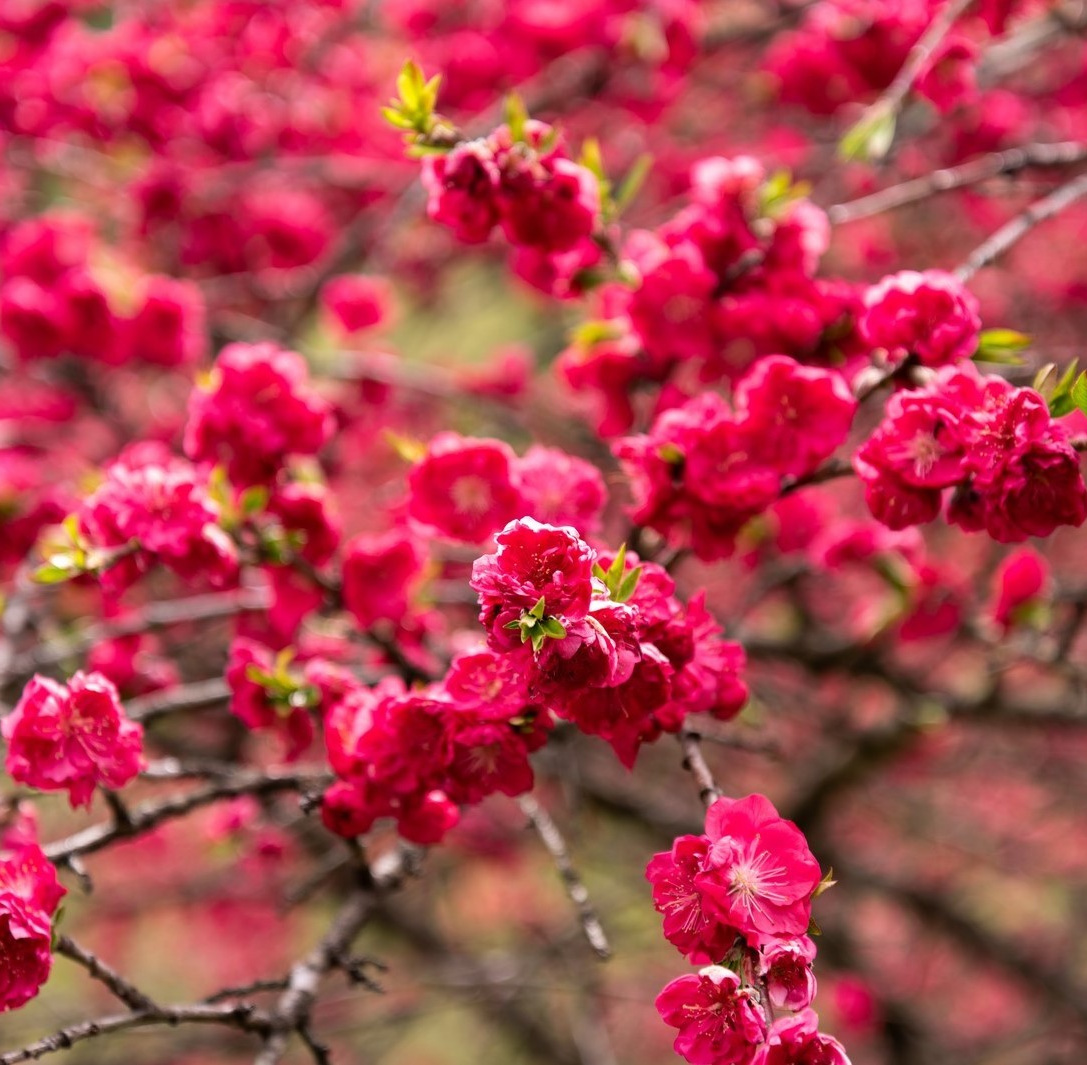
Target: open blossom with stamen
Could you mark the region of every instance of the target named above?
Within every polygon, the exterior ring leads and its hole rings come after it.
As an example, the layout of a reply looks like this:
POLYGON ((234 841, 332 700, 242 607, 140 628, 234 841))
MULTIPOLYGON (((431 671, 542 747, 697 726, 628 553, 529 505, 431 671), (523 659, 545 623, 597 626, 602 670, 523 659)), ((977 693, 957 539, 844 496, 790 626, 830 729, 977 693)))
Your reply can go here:
POLYGON ((693 1065, 748 1065, 767 1032, 767 1023, 754 991, 749 988, 742 988, 739 977, 729 969, 715 965, 704 968, 697 975, 687 974, 672 981, 659 993, 655 1005, 665 1023, 680 1030, 674 1042, 675 1051, 693 1065))
POLYGON ((820 869, 799 829, 791 822, 781 818, 769 800, 757 793, 740 800, 718 799, 707 812, 706 831, 711 843, 704 872, 695 878, 708 912, 742 933, 751 945, 760 946, 769 939, 800 936, 806 932, 811 920, 811 899, 820 879, 820 869))
POLYGON ((693 962, 703 963, 722 959, 732 947, 737 935, 737 931, 707 915, 703 910, 701 892, 695 883, 695 878, 703 869, 711 842, 704 836, 687 835, 676 838, 671 851, 656 854, 647 865, 646 876, 653 886, 654 907, 663 915, 663 931, 666 938, 693 962))

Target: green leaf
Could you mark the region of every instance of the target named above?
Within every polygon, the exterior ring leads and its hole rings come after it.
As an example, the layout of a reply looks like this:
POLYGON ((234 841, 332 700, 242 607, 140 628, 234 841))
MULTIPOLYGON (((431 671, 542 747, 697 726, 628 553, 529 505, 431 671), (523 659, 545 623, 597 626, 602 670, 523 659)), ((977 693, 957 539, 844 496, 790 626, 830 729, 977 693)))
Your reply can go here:
POLYGON ((509 129, 511 139, 514 143, 523 142, 525 138, 525 131, 529 116, 528 112, 521 97, 516 92, 512 92, 507 95, 505 103, 505 112, 507 125, 509 129))
POLYGON ((1075 408, 1081 412, 1087 414, 1087 372, 1083 372, 1077 378, 1070 391, 1071 400, 1075 408))
POLYGON ((412 112, 418 111, 423 101, 423 94, 425 87, 425 79, 419 65, 413 60, 408 60, 404 65, 397 79, 397 90, 401 101, 407 111, 412 112))
POLYGON ((1077 408, 1072 396, 1072 389, 1081 375, 1077 374, 1078 368, 1078 358, 1073 360, 1065 370, 1048 396, 1047 400, 1051 416, 1056 418, 1062 417, 1077 408))
POLYGON ((589 137, 583 142, 579 164, 591 172, 602 182, 606 182, 606 174, 604 168, 601 149, 598 139, 594 137, 589 137))
POLYGON ((385 106, 380 110, 385 120, 395 127, 407 131, 414 131, 415 127, 415 123, 411 117, 404 114, 399 108, 392 106, 385 106))
POLYGON ((31 572, 31 579, 36 583, 48 585, 64 583, 80 575, 82 571, 69 560, 65 560, 62 564, 57 564, 57 560, 63 556, 54 556, 53 560, 38 567, 31 572))
POLYGON ((662 460, 672 465, 676 465, 684 461, 685 455, 677 445, 667 442, 659 447, 657 453, 662 460))
POLYGON ((886 107, 877 107, 869 111, 852 127, 848 130, 839 143, 838 155, 845 161, 878 161, 886 156, 893 142, 896 126, 896 117, 894 111, 886 107))
POLYGON ((647 153, 639 156, 635 161, 619 185, 614 197, 614 205, 616 213, 620 213, 626 210, 637 196, 641 189, 652 168, 653 156, 647 153))
POLYGON ((978 347, 972 358, 977 361, 1011 365, 1022 365, 1023 361, 1017 354, 1031 345, 1031 338, 1023 333, 1008 329, 991 329, 980 333, 978 347))
POLYGON ((541 620, 538 627, 547 637, 559 639, 563 639, 567 635, 566 630, 562 623, 557 618, 552 616, 541 620))
POLYGON ((639 566, 624 576, 614 597, 617 602, 622 603, 626 603, 633 595, 636 590, 645 567, 639 566))
POLYGON ((269 500, 270 494, 266 487, 259 485, 253 485, 246 489, 242 494, 239 501, 240 509, 244 515, 250 516, 264 510, 269 500))
POLYGON ((606 573, 602 566, 598 562, 594 562, 592 568, 592 575, 602 581, 606 581, 606 573))
POLYGON ((542 619, 544 616, 546 608, 545 597, 541 596, 528 613, 528 616, 534 619, 542 619))

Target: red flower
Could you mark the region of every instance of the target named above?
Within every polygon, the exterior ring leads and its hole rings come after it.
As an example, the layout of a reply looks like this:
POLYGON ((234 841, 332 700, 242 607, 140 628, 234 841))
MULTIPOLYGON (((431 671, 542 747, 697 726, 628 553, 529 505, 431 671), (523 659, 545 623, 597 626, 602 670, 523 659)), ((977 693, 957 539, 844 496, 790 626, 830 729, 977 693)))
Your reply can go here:
POLYGON ((15 780, 43 790, 67 789, 72 807, 90 804, 95 787, 121 788, 137 775, 142 765, 142 726, 126 718, 115 686, 100 674, 76 672, 66 686, 37 674, 30 680, 12 713, 2 721, 2 734, 9 744, 5 766, 15 780))
POLYGON ((812 895, 820 879, 820 870, 801 832, 792 822, 782 819, 767 798, 756 794, 740 800, 718 799, 707 812, 706 831, 712 845, 706 861, 706 870, 696 878, 709 912, 736 929, 756 947, 769 938, 792 938, 806 933, 810 923, 812 895))

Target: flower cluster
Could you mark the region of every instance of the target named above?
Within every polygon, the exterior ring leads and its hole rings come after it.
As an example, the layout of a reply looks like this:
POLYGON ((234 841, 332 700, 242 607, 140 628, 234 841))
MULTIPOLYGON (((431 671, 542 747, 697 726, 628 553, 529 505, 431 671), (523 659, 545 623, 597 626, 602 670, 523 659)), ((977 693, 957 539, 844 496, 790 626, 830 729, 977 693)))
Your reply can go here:
MULTIPOLYGON (((886 88, 932 19, 933 4, 928 0, 822 0, 808 9, 800 29, 781 36, 767 56, 766 66, 777 82, 780 98, 818 114, 831 114, 852 101, 870 99, 886 88)), ((916 89, 944 112, 976 95, 972 66, 977 46, 961 33, 954 33, 941 41, 916 89)))
POLYGON ((601 201, 597 178, 590 170, 570 160, 557 130, 543 123, 528 120, 517 133, 504 125, 485 139, 463 142, 447 153, 424 157, 422 180, 428 195, 427 210, 431 218, 451 228, 461 242, 482 243, 498 225, 513 245, 550 255, 568 252, 589 239, 599 224, 601 201))
POLYGON ((1032 389, 1015 387, 1000 377, 981 375, 969 365, 943 368, 929 386, 896 393, 889 402, 883 422, 856 452, 852 464, 864 483, 866 501, 875 517, 895 530, 934 520, 941 511, 947 489, 954 489, 946 518, 970 532, 984 530, 998 542, 1018 542, 1030 536, 1048 536, 1060 525, 1080 526, 1087 518, 1087 495, 1078 458, 1063 427, 1053 421, 1044 399, 1032 389))
POLYGON ((556 524, 570 524, 590 532, 598 525, 607 493, 599 470, 588 462, 555 449, 533 446, 520 459, 507 444, 499 440, 466 438, 450 431, 437 434, 409 475, 408 515, 418 524, 445 537, 472 543, 483 542, 512 520, 525 513, 537 514, 556 524))
POLYGON ((811 920, 811 903, 821 884, 819 868, 797 826, 779 816, 770 802, 759 794, 737 800, 719 799, 708 809, 704 835, 678 837, 671 851, 655 855, 646 868, 657 910, 664 916, 664 936, 694 963, 711 963, 697 974, 684 975, 668 984, 657 998, 657 1008, 666 1023, 679 1030, 674 1049, 693 1065, 796 1065, 813 1060, 829 1065, 849 1065, 838 1041, 818 1032, 816 1015, 808 1008, 816 992, 811 966, 816 948, 807 934, 811 920), (796 1015, 775 1019, 774 1010, 786 1010, 796 1015))
POLYGON ((209 493, 207 479, 192 464, 169 453, 166 448, 151 441, 133 445, 105 469, 103 482, 85 499, 76 511, 80 545, 85 548, 88 567, 100 570, 104 590, 117 595, 155 564, 162 564, 186 580, 202 579, 214 586, 222 587, 236 581, 238 570, 237 548, 220 524, 220 508, 209 493))
POLYGON ((853 334, 853 317, 859 309, 859 291, 845 282, 817 280, 815 274, 830 238, 827 218, 784 174, 768 175, 758 160, 744 156, 702 158, 691 170, 690 204, 655 231, 632 231, 622 246, 618 282, 600 285, 593 294, 598 319, 584 325, 560 360, 560 370, 573 389, 594 393, 602 405, 601 432, 609 435, 629 429, 634 413, 630 395, 638 384, 671 381, 683 365, 693 364, 702 380, 736 379, 759 355, 784 354, 805 362, 842 361, 843 354, 860 358, 860 342, 853 334))
POLYGON ((402 837, 421 844, 437 843, 458 822, 460 805, 475 805, 491 794, 518 795, 531 789, 534 777, 527 756, 545 742, 550 721, 547 712, 530 698, 524 675, 508 657, 485 649, 457 656, 443 682, 410 691, 390 679, 371 689, 354 683, 331 704, 325 719, 325 735, 330 763, 340 779, 324 795, 322 814, 325 825, 345 837, 365 833, 380 818, 393 818, 402 837))
POLYGON ((784 355, 760 358, 735 389, 733 410, 716 393, 706 393, 657 417, 648 435, 620 440, 614 449, 632 480, 635 494, 634 520, 669 536, 684 537, 699 557, 713 560, 731 555, 739 530, 778 499, 785 478, 801 478, 815 471, 846 439, 857 403, 837 371, 801 366, 784 355))
POLYGON ((37 844, 36 822, 29 807, 18 807, 10 824, 0 825, 0 960, 0 1012, 18 1008, 35 997, 50 973, 52 961, 51 950, 53 917, 66 890, 58 884, 55 870, 37 844))
POLYGON ((740 646, 720 639, 720 628, 697 596, 684 608, 675 597, 675 584, 663 568, 620 552, 614 556, 594 550, 573 528, 547 525, 527 518, 511 522, 496 538, 497 551, 475 561, 471 585, 479 594, 481 617, 491 647, 506 654, 526 676, 529 693, 580 729, 609 741, 624 764, 632 765, 642 744, 656 739, 663 732, 679 732, 688 713, 705 712, 726 720, 740 711, 748 695, 739 675, 745 662, 740 646))
POLYGON ((223 348, 205 386, 193 391, 184 441, 186 454, 195 461, 224 462, 231 482, 240 486, 269 483, 275 479, 290 455, 316 455, 332 434, 333 422, 330 406, 310 387, 305 360, 295 352, 283 350, 271 343, 251 344, 235 343, 223 348))
POLYGON ((93 239, 91 229, 80 220, 61 215, 45 215, 19 223, 5 234, 0 250, 4 281, 0 291, 0 333, 19 362, 26 363, 68 355, 111 366, 136 361, 167 367, 190 365, 201 358, 206 348, 203 297, 192 283, 150 274, 137 284, 135 298, 124 294, 131 311, 124 315, 118 308, 121 293, 111 293, 90 267, 93 239))
POLYGON ((127 717, 115 686, 101 674, 76 672, 66 685, 36 674, 26 686, 18 703, 0 727, 8 748, 4 765, 14 780, 42 790, 66 790, 72 807, 89 806, 96 787, 121 788, 137 775, 142 765, 143 727, 127 717))

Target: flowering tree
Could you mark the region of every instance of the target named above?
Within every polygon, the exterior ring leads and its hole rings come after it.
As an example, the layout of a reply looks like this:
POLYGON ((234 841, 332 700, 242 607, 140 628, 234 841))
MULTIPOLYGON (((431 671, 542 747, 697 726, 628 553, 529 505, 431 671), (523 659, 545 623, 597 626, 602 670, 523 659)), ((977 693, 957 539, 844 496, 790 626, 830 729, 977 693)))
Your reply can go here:
POLYGON ((1080 1062, 1087 1034, 1084 653, 1087 374, 1074 359, 1086 325, 1087 84, 1083 5, 1047 0, 631 0, 441 4, 431 0, 194 0, 170 3, 14 0, 0 9, 0 578, 0 714, 5 774, 0 800, 0 1065, 66 1052, 75 1061, 139 1060, 173 1065, 487 1058, 593 1065, 683 1058, 695 1065, 801 1065, 1080 1062))

